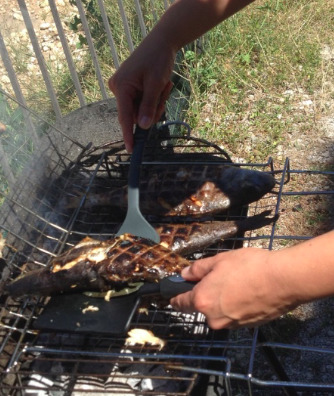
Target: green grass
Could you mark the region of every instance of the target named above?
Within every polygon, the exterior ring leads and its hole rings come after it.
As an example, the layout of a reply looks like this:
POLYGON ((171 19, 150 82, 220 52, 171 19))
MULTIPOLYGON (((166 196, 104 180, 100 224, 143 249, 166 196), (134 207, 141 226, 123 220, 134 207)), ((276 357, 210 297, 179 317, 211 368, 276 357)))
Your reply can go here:
MULTIPOLYGON (((242 156, 249 160, 262 160, 273 154, 278 146, 285 141, 287 132, 296 125, 306 131, 313 126, 314 116, 301 111, 296 110, 296 100, 300 101, 303 93, 314 99, 315 92, 322 89, 322 73, 321 48, 326 44, 333 45, 334 30, 333 17, 334 1, 319 1, 313 4, 306 1, 258 1, 206 34, 202 50, 189 50, 184 53, 183 71, 189 81, 191 92, 188 109, 184 116, 185 120, 193 127, 196 133, 200 136, 219 143, 231 152, 242 156), (251 153, 244 150, 245 141, 252 147, 251 153), (286 95, 289 90, 294 92, 293 96, 286 95)), ((319 101, 315 110, 322 113, 326 110, 319 101)))

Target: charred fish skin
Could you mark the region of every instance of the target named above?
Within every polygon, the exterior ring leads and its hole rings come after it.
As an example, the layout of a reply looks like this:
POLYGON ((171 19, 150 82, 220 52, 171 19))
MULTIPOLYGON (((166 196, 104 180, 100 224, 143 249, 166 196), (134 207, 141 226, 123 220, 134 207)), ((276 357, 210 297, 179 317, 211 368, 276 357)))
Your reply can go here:
MULTIPOLYGON (((208 214, 220 213, 232 207, 248 204, 258 200, 273 189, 276 180, 270 173, 225 164, 205 165, 196 164, 190 165, 169 165, 163 168, 159 167, 144 167, 140 187, 140 193, 141 211, 145 214, 160 216, 202 216, 208 214)), ((88 194, 85 204, 86 208, 97 206, 111 206, 125 211, 127 207, 126 187, 120 188, 99 194, 88 194)), ((67 208, 75 208, 78 204, 78 199, 72 199, 67 203, 67 208)))
POLYGON ((205 248, 224 238, 235 236, 239 232, 256 229, 272 223, 277 217, 267 218, 271 211, 266 211, 257 215, 242 220, 230 221, 224 221, 196 222, 188 224, 167 224, 157 225, 156 229, 161 237, 161 244, 157 245, 152 241, 127 234, 104 241, 95 240, 87 237, 77 244, 52 260, 49 266, 39 270, 33 271, 19 277, 6 286, 6 291, 15 298, 23 295, 49 295, 67 292, 75 292, 85 290, 97 290, 104 291, 112 287, 121 287, 128 282, 146 281, 153 282, 168 276, 180 273, 182 269, 192 263, 182 257, 188 255, 205 248))
POLYGON ((57 272, 53 272, 52 269, 45 268, 28 272, 26 275, 21 276, 5 286, 5 291, 14 298, 17 297, 32 295, 46 296, 68 292, 74 292, 84 290, 103 290, 107 287, 103 280, 98 278, 96 272, 89 265, 89 263, 79 262, 71 271, 67 270, 57 272))
POLYGON ((272 212, 268 210, 261 213, 241 220, 221 221, 212 221, 198 222, 179 224, 160 224, 155 227, 160 236, 161 244, 171 250, 183 256, 186 256, 204 249, 220 240, 235 236, 239 233, 260 228, 273 223, 277 218, 277 216, 267 217, 272 212))
POLYGON ((119 244, 118 249, 113 248, 111 252, 113 256, 111 262, 102 276, 113 281, 129 282, 144 281, 153 282, 171 275, 179 274, 183 268, 190 265, 189 261, 167 248, 150 240, 143 238, 133 236, 125 233, 124 240, 119 244))
POLYGON ((154 282, 171 275, 179 274, 183 268, 190 265, 189 261, 172 251, 147 239, 133 236, 129 234, 103 241, 98 241, 87 238, 52 261, 49 267, 27 273, 6 285, 6 292, 15 298, 24 295, 50 295, 60 293, 88 290, 96 290, 105 291, 113 287, 122 286, 129 282, 137 282, 141 281, 154 282))

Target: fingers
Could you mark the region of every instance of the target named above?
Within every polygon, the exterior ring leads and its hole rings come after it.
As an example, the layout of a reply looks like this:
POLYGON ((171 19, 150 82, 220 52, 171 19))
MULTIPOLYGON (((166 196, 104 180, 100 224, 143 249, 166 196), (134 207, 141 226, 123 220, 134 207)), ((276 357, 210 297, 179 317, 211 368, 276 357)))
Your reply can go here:
POLYGON ((200 298, 201 293, 194 289, 186 293, 180 294, 170 300, 170 303, 176 311, 181 311, 184 313, 189 313, 200 312, 204 314, 209 327, 214 330, 225 328, 234 329, 240 327, 237 321, 232 320, 228 317, 222 315, 216 316, 210 309, 210 312, 205 312, 205 310, 201 310, 201 304, 198 299, 200 298))
POLYGON ((192 313, 196 311, 196 310, 193 304, 194 296, 193 298, 194 293, 193 290, 186 293, 183 293, 175 297, 170 300, 170 303, 175 310, 177 311, 181 311, 185 313, 192 313))
MULTIPOLYGON (((189 281, 199 281, 211 272, 216 263, 217 259, 216 256, 204 259, 195 261, 192 265, 184 269, 181 274, 183 278, 189 281)), ((190 313, 198 310, 198 305, 199 307, 201 302, 198 299, 198 290, 202 285, 198 284, 189 292, 181 294, 170 300, 173 307, 177 310, 181 310, 184 312, 190 313)))
POLYGON ((133 148, 133 127, 136 122, 144 129, 149 129, 152 125, 154 123, 158 122, 164 111, 166 101, 168 98, 173 85, 170 80, 162 89, 158 83, 144 84, 144 90, 142 91, 136 87, 122 85, 122 89, 118 89, 116 80, 113 76, 109 81, 109 87, 115 95, 117 102, 118 118, 122 131, 126 150, 131 153, 133 148))
POLYGON ((211 272, 213 268, 216 264, 217 260, 216 256, 207 258, 195 261, 192 265, 184 269, 181 274, 183 278, 184 278, 189 281, 198 281, 202 279, 204 277, 210 272, 211 272))
POLYGON ((159 120, 164 110, 166 101, 168 98, 173 85, 171 81, 168 81, 166 85, 161 87, 161 81, 151 81, 144 84, 144 89, 141 100, 138 113, 138 122, 139 126, 147 130, 151 125, 159 120))

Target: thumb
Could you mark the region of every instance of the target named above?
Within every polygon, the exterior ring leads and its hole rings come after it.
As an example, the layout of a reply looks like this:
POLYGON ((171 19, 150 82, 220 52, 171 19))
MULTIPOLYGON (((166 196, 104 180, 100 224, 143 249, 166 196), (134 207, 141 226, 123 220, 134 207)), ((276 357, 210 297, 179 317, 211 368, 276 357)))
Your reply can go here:
POLYGON ((216 263, 215 257, 210 257, 205 259, 194 261, 192 265, 188 267, 187 267, 181 272, 181 276, 185 279, 189 281, 198 281, 202 279, 204 277, 210 272, 211 272, 216 263))

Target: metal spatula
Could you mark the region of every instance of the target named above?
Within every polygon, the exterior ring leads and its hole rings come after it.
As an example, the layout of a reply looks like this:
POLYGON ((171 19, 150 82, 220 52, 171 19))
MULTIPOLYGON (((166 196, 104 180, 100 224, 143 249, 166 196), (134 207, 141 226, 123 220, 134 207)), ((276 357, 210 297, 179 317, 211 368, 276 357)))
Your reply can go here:
POLYGON ((126 217, 116 236, 126 233, 130 233, 130 234, 146 238, 158 243, 160 242, 160 236, 156 231, 147 221, 140 212, 139 203, 139 190, 140 170, 143 151, 149 131, 142 129, 138 126, 136 126, 134 136, 134 145, 133 152, 131 156, 128 180, 128 207, 126 217))

